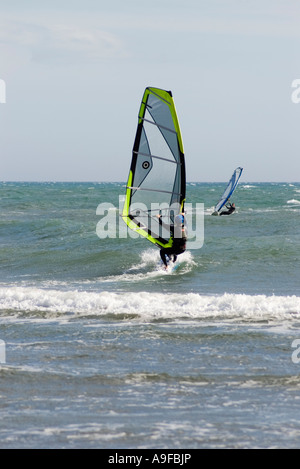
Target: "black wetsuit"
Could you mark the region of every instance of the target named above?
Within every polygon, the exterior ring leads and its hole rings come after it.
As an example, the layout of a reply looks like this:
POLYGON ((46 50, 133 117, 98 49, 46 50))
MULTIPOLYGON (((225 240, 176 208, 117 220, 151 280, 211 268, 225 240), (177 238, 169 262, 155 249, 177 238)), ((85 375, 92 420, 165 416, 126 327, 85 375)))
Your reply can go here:
MULTIPOLYGON (((167 267, 168 263, 167 261, 167 257, 175 263, 177 259, 177 255, 184 253, 186 249, 186 244, 187 238, 185 229, 183 225, 176 225, 170 227, 172 234, 172 246, 167 248, 162 248, 160 251, 160 256, 163 263, 167 267)), ((160 223, 163 224, 161 221, 160 219, 160 223)))
POLYGON ((229 204, 229 208, 226 204, 226 208, 229 210, 220 212, 220 216, 225 215, 229 215, 235 211, 235 207, 232 206, 232 204, 229 204))

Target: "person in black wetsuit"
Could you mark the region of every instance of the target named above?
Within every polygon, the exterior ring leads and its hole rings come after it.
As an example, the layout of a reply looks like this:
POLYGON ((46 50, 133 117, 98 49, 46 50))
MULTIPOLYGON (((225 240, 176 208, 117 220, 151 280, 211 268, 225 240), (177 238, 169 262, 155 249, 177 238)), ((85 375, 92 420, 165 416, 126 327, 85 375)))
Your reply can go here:
MULTIPOLYGON (((167 257, 175 263, 178 255, 182 254, 186 249, 186 245, 187 237, 186 230, 184 224, 184 214, 180 214, 175 217, 175 224, 167 227, 170 228, 172 235, 172 246, 167 248, 162 248, 160 251, 160 257, 166 269, 168 265, 167 257)), ((159 224, 167 226, 167 225, 162 222, 160 215, 158 215, 159 220, 159 224)))
POLYGON ((229 203, 224 206, 227 208, 227 211, 223 211, 219 213, 220 217, 222 215, 229 215, 235 211, 235 204, 233 203, 227 202, 229 203))

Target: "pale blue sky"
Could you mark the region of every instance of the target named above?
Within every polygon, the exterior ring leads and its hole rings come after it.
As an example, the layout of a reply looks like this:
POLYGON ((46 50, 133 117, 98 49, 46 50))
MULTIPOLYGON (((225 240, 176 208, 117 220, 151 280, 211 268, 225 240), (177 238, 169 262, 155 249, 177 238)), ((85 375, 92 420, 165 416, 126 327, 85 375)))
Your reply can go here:
POLYGON ((111 0, 9 1, 0 0, 0 78, 6 82, 6 104, 0 104, 0 135, 1 165, 0 180, 61 181, 125 181, 128 175, 140 101, 146 85, 172 90, 181 127, 186 157, 188 181, 227 181, 236 166, 245 167, 241 181, 300 181, 300 105, 292 102, 292 81, 300 77, 300 2, 296 0, 153 0, 111 0))

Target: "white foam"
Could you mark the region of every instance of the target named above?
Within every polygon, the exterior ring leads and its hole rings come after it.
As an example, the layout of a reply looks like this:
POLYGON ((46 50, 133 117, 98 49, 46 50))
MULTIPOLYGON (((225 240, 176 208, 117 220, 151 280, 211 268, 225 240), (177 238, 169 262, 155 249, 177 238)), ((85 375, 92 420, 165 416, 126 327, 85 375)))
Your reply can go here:
POLYGON ((0 310, 7 312, 5 316, 12 316, 20 311, 29 313, 39 311, 48 312, 50 319, 53 312, 63 316, 72 313, 79 316, 91 315, 100 316, 110 314, 114 315, 125 314, 130 314, 142 320, 150 320, 158 318, 173 318, 243 320, 260 321, 296 319, 300 313, 300 297, 292 296, 287 297, 258 295, 226 294, 217 296, 192 293, 182 294, 178 293, 172 294, 145 292, 134 292, 118 293, 106 291, 99 292, 49 290, 36 288, 15 286, 0 288, 0 310))
POLYGON ((295 199, 290 199, 292 200, 289 200, 288 199, 287 204, 300 205, 300 201, 295 199))
MULTIPOLYGON (((161 276, 162 275, 167 275, 172 273, 172 271, 166 271, 160 267, 160 255, 158 250, 149 248, 140 254, 140 261, 128 268, 123 274, 119 275, 104 277, 97 279, 104 283, 109 282, 117 282, 122 281, 126 282, 139 281, 143 281, 148 278, 149 279, 161 276)), ((186 251, 178 257, 176 262, 180 268, 176 271, 179 273, 186 273, 190 271, 195 264, 193 257, 190 251, 186 251)))

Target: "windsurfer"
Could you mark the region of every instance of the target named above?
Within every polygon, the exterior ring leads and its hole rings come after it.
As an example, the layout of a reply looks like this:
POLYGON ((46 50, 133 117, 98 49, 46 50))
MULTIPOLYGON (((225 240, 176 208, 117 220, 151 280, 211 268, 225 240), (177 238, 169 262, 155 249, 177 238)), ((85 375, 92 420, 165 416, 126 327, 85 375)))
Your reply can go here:
MULTIPOLYGON (((160 256, 163 263, 167 270, 168 264, 167 257, 175 263, 178 255, 182 254, 186 250, 187 232, 186 233, 184 214, 181 213, 175 217, 175 225, 168 225, 170 229, 171 233, 172 246, 165 248, 160 249, 160 256)), ((164 226, 168 226, 161 220, 161 215, 157 215, 159 219, 159 223, 164 226)))
POLYGON ((227 202, 229 203, 224 206, 227 208, 227 211, 221 211, 219 215, 221 216, 222 215, 229 215, 234 212, 236 208, 235 209, 235 204, 233 203, 227 202))

